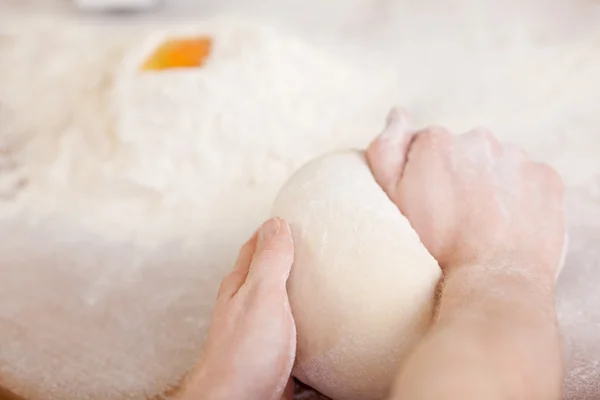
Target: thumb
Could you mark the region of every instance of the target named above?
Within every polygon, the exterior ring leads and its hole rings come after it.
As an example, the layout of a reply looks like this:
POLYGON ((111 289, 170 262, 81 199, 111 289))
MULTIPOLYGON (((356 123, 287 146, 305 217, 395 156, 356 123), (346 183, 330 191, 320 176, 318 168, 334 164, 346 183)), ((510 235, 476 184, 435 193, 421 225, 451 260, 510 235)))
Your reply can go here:
POLYGON ((397 185, 402 175, 411 141, 415 133, 409 129, 409 119, 407 113, 403 110, 399 108, 393 108, 387 116, 386 126, 382 133, 371 143, 366 152, 366 157, 375 179, 380 186, 391 196, 397 185))
POLYGON ((247 282, 251 285, 265 285, 281 287, 285 290, 287 280, 289 276, 294 257, 294 251, 291 232, 287 223, 283 220, 279 218, 272 218, 263 224, 259 229, 256 247, 256 251, 253 256, 248 274, 247 282))

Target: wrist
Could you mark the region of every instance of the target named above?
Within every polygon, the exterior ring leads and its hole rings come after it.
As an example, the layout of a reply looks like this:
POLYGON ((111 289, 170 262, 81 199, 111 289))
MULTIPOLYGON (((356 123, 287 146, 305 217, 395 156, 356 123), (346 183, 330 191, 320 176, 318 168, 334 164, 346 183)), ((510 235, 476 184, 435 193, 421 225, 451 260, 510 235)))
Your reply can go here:
POLYGON ((553 285, 546 279, 528 271, 526 267, 509 265, 498 263, 488 263, 486 264, 466 265, 453 269, 446 274, 442 287, 442 292, 438 317, 448 316, 456 313, 465 314, 471 311, 478 315, 488 316, 492 314, 511 314, 516 318, 542 318, 546 321, 556 318, 554 308, 553 285))
POLYGON ((553 296, 555 277, 550 268, 542 262, 508 253, 507 254, 475 260, 468 262, 458 262, 444 269, 446 280, 460 278, 464 283, 465 289, 471 290, 478 287, 483 287, 489 289, 496 286, 510 285, 516 288, 524 288, 537 294, 542 295, 553 296), (492 282, 495 286, 491 286, 492 282))
MULTIPOLYGON (((516 391, 505 398, 554 398, 559 391, 562 374, 562 360, 561 343, 551 286, 534 274, 528 274, 519 269, 489 263, 484 265, 465 265, 454 270, 445 277, 435 328, 439 335, 454 335, 452 340, 456 343, 461 338, 466 340, 461 356, 478 345, 481 351, 478 356, 485 357, 492 369, 491 376, 496 378, 506 372, 506 387, 516 391)), ((478 371, 476 366, 473 373, 478 371)))

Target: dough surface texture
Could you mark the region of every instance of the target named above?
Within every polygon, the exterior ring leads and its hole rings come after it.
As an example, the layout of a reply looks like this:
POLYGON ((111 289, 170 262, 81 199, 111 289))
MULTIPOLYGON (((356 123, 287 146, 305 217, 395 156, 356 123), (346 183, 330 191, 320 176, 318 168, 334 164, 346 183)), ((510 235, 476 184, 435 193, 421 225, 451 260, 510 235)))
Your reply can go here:
POLYGON ((407 220, 375 181, 362 154, 356 151, 344 151, 327 155, 311 161, 294 174, 281 190, 274 203, 273 214, 284 218, 291 226, 295 247, 295 260, 288 283, 288 290, 298 336, 297 358, 294 373, 298 379, 336 400, 361 399, 377 399, 386 395, 396 372, 406 353, 428 328, 433 313, 436 285, 442 272, 436 261, 427 251, 407 220))

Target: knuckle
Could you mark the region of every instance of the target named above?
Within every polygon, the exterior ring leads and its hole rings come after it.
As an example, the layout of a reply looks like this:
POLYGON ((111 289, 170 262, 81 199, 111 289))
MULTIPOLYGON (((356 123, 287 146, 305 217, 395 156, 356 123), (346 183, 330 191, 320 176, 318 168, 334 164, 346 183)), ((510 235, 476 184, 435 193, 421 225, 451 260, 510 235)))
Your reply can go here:
POLYGON ((558 192, 563 193, 565 189, 563 180, 556 170, 552 169, 554 168, 549 168, 548 175, 549 175, 549 179, 551 182, 553 186, 558 192))
POLYGON ((490 130, 483 128, 476 128, 466 133, 465 136, 471 138, 471 139, 480 141, 485 142, 498 143, 498 141, 495 136, 490 130))
POLYGON ((425 129, 421 131, 416 134, 414 139, 415 145, 418 145, 426 147, 436 147, 442 143, 446 142, 451 140, 452 136, 450 132, 444 128, 436 126, 432 126, 425 129))
POLYGON ((547 164, 537 162, 532 164, 537 176, 543 182, 549 187, 559 192, 564 192, 564 184, 560 175, 554 168, 547 164))
POLYGON ((436 140, 445 139, 449 139, 453 136, 452 135, 446 128, 439 126, 433 126, 429 128, 428 129, 428 130, 433 138, 436 140))

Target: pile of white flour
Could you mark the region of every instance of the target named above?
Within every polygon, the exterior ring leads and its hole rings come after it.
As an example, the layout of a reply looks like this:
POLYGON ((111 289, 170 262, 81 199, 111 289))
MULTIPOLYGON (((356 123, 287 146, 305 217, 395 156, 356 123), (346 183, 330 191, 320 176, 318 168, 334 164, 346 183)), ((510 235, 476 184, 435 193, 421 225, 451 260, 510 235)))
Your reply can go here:
MULTIPOLYGON (((508 11, 511 2, 497 9, 485 2, 433 12, 431 1, 387 11, 394 23, 381 23, 355 40, 355 48, 334 46, 342 33, 332 31, 325 40, 310 44, 274 29, 261 27, 242 19, 216 19, 186 27, 177 23, 135 28, 92 26, 56 16, 30 17, 0 25, 0 321, 0 376, 3 383, 30 399, 140 399, 157 394, 180 378, 198 355, 218 282, 230 267, 240 245, 267 215, 273 198, 288 175, 309 158, 338 147, 364 147, 382 127, 387 110, 396 103, 409 108, 418 124, 443 124, 458 131, 485 124, 501 137, 525 147, 534 157, 549 162, 560 171, 568 185, 572 249, 560 283, 558 308, 569 347, 568 399, 592 399, 600 395, 600 347, 594 342, 600 325, 600 297, 592 283, 600 279, 600 255, 594 247, 600 239, 600 112, 600 24, 587 23, 590 14, 570 11, 556 1, 543 10, 532 2, 521 5, 518 18, 508 11), (166 36, 200 34, 215 37, 214 51, 205 67, 197 70, 139 73, 139 64, 166 36)), ((353 25, 343 35, 352 35, 353 25)), ((317 37, 305 34, 307 42, 317 37)))

